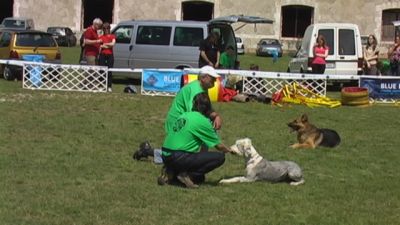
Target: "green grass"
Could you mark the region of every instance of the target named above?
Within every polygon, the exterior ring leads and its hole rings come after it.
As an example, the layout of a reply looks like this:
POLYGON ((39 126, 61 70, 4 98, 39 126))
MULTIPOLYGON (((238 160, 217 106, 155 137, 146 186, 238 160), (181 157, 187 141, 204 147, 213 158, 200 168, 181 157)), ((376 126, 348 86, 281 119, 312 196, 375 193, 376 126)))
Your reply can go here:
MULTIPOLYGON (((10 82, 0 79, 0 224, 24 225, 91 224, 117 225, 128 224, 338 224, 398 224, 400 204, 398 164, 400 160, 398 130, 400 126, 399 109, 395 107, 375 106, 364 108, 342 107, 333 109, 323 108, 310 108, 296 105, 280 108, 254 102, 246 103, 214 103, 214 107, 223 117, 223 129, 219 132, 224 143, 231 144, 238 138, 250 137, 259 153, 270 160, 294 160, 303 168, 306 182, 303 186, 293 187, 286 184, 273 184, 260 182, 244 184, 216 185, 220 179, 243 174, 244 162, 239 156, 227 155, 223 166, 207 175, 206 183, 195 191, 173 186, 158 186, 155 181, 162 167, 146 161, 133 161, 131 157, 141 141, 150 140, 153 146, 160 147, 164 137, 163 122, 172 98, 135 95, 122 93, 125 82, 116 83, 114 93, 93 93, 34 91, 21 89, 21 82, 10 82), (320 126, 338 130, 343 142, 336 149, 294 150, 287 147, 295 141, 295 134, 290 133, 286 123, 303 113, 308 113, 311 121, 320 126)), ((253 57, 246 55, 252 61, 267 62, 270 58, 253 57)), ((72 61, 76 56, 72 48, 67 57, 72 61)))

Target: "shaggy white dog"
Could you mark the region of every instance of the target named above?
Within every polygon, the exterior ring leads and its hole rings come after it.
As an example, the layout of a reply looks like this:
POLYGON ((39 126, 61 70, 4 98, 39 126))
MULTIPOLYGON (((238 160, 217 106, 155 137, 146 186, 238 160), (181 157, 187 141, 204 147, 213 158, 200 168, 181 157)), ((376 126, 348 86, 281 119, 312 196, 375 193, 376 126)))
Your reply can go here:
POLYGON ((228 179, 222 179, 219 183, 223 184, 241 182, 267 181, 272 182, 288 182, 292 185, 299 185, 304 183, 303 174, 301 169, 297 163, 290 161, 269 161, 259 155, 253 146, 251 140, 248 138, 244 138, 236 141, 235 145, 231 146, 232 153, 245 157, 246 165, 246 175, 244 176, 236 177, 228 179))

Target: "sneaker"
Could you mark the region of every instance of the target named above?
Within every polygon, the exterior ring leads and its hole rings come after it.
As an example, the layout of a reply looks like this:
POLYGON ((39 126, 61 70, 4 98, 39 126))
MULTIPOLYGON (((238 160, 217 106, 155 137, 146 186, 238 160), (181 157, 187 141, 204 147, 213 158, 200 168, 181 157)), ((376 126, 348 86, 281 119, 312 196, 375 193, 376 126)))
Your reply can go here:
POLYGON ((184 173, 180 173, 177 177, 178 180, 184 184, 188 188, 198 188, 199 186, 193 183, 189 176, 185 171, 184 173))
POLYGON ((142 159, 140 158, 147 158, 149 156, 153 157, 154 155, 154 151, 149 142, 147 141, 143 142, 139 145, 139 150, 136 151, 133 155, 133 159, 140 160, 142 159))
POLYGON ((164 166, 163 166, 161 170, 161 174, 158 178, 157 181, 158 185, 160 185, 171 184, 175 176, 173 172, 169 170, 164 166))
POLYGON ((112 92, 112 88, 110 86, 108 89, 107 87, 107 92, 112 92))

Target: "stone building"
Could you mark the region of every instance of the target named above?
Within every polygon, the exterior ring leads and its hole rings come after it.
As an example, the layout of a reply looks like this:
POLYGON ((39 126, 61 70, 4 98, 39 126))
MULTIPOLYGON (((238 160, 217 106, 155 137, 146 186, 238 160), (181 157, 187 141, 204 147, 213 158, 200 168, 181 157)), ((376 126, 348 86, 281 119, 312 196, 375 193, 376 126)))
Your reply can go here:
POLYGON ((88 26, 95 17, 99 17, 104 20, 115 24, 123 20, 136 19, 189 20, 198 20, 202 21, 221 16, 236 14, 259 16, 274 20, 274 24, 252 26, 254 25, 247 25, 243 27, 239 24, 234 25, 236 34, 244 39, 245 44, 248 49, 253 49, 260 38, 269 37, 280 39, 284 44, 284 49, 293 49, 296 41, 301 38, 306 27, 311 23, 340 22, 354 23, 359 25, 360 31, 362 35, 375 34, 382 45, 392 43, 395 34, 392 21, 400 19, 400 0, 394 0, 270 0, 261 1, 253 0, 242 1, 236 0, 205 0, 201 1, 171 0, 158 1, 150 0, 145 1, 133 0, 64 0, 60 1, 38 0, 0 0, 0 19, 10 16, 34 18, 36 29, 44 30, 49 26, 68 26, 78 33, 88 26))

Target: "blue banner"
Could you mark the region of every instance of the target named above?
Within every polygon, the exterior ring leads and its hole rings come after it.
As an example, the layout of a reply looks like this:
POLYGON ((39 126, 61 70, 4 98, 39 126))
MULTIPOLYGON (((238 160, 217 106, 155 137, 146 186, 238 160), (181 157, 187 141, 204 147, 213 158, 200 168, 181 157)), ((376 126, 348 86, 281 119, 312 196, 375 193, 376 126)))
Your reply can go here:
POLYGON ((388 98, 393 99, 399 99, 400 97, 400 77, 399 79, 393 78, 374 78, 362 77, 360 80, 360 86, 368 89, 370 98, 375 98, 375 99, 379 98, 388 99, 388 98))
POLYGON ((180 90, 181 80, 183 73, 182 71, 172 70, 170 71, 166 70, 144 69, 142 75, 142 77, 143 89, 147 91, 154 91, 173 92, 177 92, 180 90))

